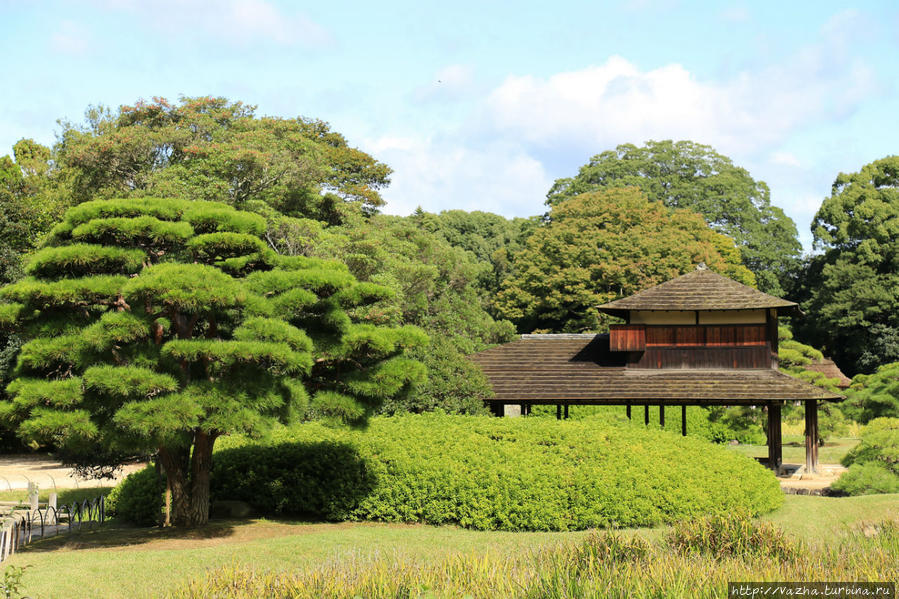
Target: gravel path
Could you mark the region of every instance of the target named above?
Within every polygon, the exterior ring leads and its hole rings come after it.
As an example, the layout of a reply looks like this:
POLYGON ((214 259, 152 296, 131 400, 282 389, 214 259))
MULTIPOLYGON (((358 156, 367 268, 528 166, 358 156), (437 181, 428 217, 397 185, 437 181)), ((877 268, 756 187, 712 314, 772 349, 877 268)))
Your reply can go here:
POLYGON ((44 455, 38 454, 0 456, 0 491, 26 489, 30 481, 36 483, 41 491, 56 488, 82 488, 87 487, 110 486, 114 485, 130 473, 143 468, 145 464, 135 464, 126 466, 119 472, 114 480, 106 479, 87 479, 78 477, 72 469, 68 468, 44 455))

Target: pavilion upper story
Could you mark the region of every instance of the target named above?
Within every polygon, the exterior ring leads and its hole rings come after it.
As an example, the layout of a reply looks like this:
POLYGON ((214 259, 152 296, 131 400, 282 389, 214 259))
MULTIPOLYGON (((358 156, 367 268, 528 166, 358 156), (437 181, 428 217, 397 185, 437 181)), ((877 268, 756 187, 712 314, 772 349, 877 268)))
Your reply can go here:
POLYGON ((701 268, 628 297, 598 306, 599 311, 624 319, 626 324, 611 325, 609 335, 609 351, 621 353, 627 368, 654 369, 680 368, 715 369, 746 369, 777 368, 778 313, 795 310, 795 303, 766 294, 708 270, 701 268))

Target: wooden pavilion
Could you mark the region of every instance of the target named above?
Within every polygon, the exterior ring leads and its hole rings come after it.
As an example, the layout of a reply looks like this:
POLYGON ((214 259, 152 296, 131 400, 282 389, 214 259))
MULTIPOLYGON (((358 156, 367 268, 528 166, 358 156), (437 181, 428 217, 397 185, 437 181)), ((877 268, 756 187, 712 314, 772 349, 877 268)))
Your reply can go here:
POLYGON ((557 405, 557 417, 567 416, 570 405, 624 405, 630 418, 632 406, 644 406, 644 422, 649 423, 649 406, 659 406, 660 422, 664 426, 665 407, 682 408, 682 434, 686 435, 686 406, 741 405, 764 407, 767 412, 768 464, 777 471, 782 463, 781 407, 787 402, 805 402, 806 472, 817 472, 818 401, 840 401, 845 398, 782 373, 778 369, 778 314, 798 309, 795 303, 771 296, 700 267, 692 272, 627 297, 599 306, 601 312, 623 318, 626 324, 612 325, 608 334, 569 334, 523 335, 519 339, 473 355, 491 383, 496 396, 489 403, 494 414, 506 415, 512 407, 527 416, 532 405, 557 405))

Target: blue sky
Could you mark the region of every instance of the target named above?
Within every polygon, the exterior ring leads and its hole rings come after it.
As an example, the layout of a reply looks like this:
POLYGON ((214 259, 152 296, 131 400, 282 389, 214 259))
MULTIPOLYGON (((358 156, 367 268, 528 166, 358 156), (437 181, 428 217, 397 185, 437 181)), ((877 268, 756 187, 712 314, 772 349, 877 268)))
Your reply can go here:
POLYGON ((419 205, 432 212, 452 208, 489 210, 512 217, 542 213, 544 196, 555 178, 573 175, 592 155, 626 142, 640 144, 649 139, 686 139, 709 144, 770 185, 773 202, 794 218, 805 246, 810 247, 809 221, 840 171, 853 172, 872 160, 899 152, 899 89, 899 4, 869 1, 850 9, 844 2, 679 2, 675 0, 633 0, 621 2, 394 2, 296 3, 267 0, 96 0, 53 2, 0 0, 0 47, 8 72, 0 92, 0 155, 23 136, 52 144, 58 118, 80 121, 88 104, 127 105, 140 98, 219 95, 257 105, 259 114, 318 117, 394 169, 385 212, 406 214, 419 205))

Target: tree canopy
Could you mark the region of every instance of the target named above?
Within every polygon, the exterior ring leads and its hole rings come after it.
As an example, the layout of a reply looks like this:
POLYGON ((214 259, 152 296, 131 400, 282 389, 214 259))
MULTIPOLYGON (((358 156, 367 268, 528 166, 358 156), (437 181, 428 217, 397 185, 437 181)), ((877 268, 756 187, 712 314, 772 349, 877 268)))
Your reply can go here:
POLYGON ((359 281, 378 284, 393 290, 393 295, 366 312, 366 317, 391 326, 410 324, 421 327, 430 335, 431 345, 411 350, 410 355, 421 361, 428 369, 428 380, 414 388, 408 396, 386 402, 381 410, 387 413, 407 411, 419 412, 438 408, 448 412, 473 413, 483 411, 483 400, 491 395, 486 379, 480 371, 466 356, 493 344, 509 340, 515 331, 508 321, 495 321, 485 309, 486 295, 481 285, 491 271, 490 264, 479 261, 472 253, 450 244, 426 222, 431 215, 421 213, 410 217, 375 215, 363 221, 327 227, 315 221, 277 216, 269 226, 270 241, 284 253, 342 260, 359 281))
POLYGON ((266 203, 284 214, 314 218, 328 222, 340 222, 353 207, 369 214, 384 202, 377 191, 388 184, 390 169, 363 152, 350 147, 342 135, 331 130, 326 122, 299 117, 292 119, 255 116, 255 107, 221 98, 198 97, 171 103, 162 97, 113 110, 100 107, 89 108, 85 126, 64 122, 55 151, 59 164, 73 171, 73 198, 76 203, 90 199, 126 196, 163 196, 220 201, 242 209, 250 202, 266 203))
POLYGON ((735 240, 740 250, 742 263, 755 274, 760 290, 782 297, 790 276, 796 270, 801 249, 795 224, 780 208, 771 205, 769 188, 764 182, 754 180, 746 170, 733 164, 730 159, 716 152, 712 147, 688 141, 670 141, 648 141, 644 146, 624 144, 594 156, 574 177, 557 180, 547 195, 547 204, 553 206, 566 199, 585 192, 618 187, 637 186, 652 200, 660 201, 668 207, 688 209, 703 215, 711 227, 735 240))
POLYGON ((498 314, 515 322, 521 331, 577 332, 603 330, 610 318, 598 312, 596 306, 662 282, 693 269, 702 262, 711 269, 749 285, 756 283, 753 274, 741 265, 738 251, 731 239, 710 229, 699 214, 686 210, 673 210, 651 200, 638 188, 630 187, 585 193, 552 206, 547 222, 528 238, 524 247, 513 259, 513 269, 495 300, 498 314))
POLYGON ((174 525, 199 525, 208 519, 209 473, 213 444, 219 436, 237 432, 257 434, 276 419, 325 418, 358 423, 383 402, 402 393, 424 377, 423 367, 403 353, 428 341, 416 327, 387 327, 356 317, 366 307, 391 296, 389 288, 357 281, 343 263, 274 253, 261 238, 266 226, 264 218, 214 202, 143 198, 88 201, 70 209, 53 231, 46 246, 28 259, 25 278, 0 290, 0 324, 16 324, 27 339, 19 354, 15 379, 9 386, 10 400, 0 403, 0 417, 25 440, 61 450, 70 460, 92 465, 114 464, 127 457, 155 453, 166 472, 174 525))
POLYGON ((857 173, 839 175, 834 182, 831 195, 824 200, 812 223, 816 247, 825 251, 811 261, 804 278, 808 298, 803 307, 811 316, 803 321, 801 333, 816 345, 826 347, 843 370, 851 375, 860 372, 873 372, 878 366, 899 360, 899 156, 892 156, 868 164, 857 173))

